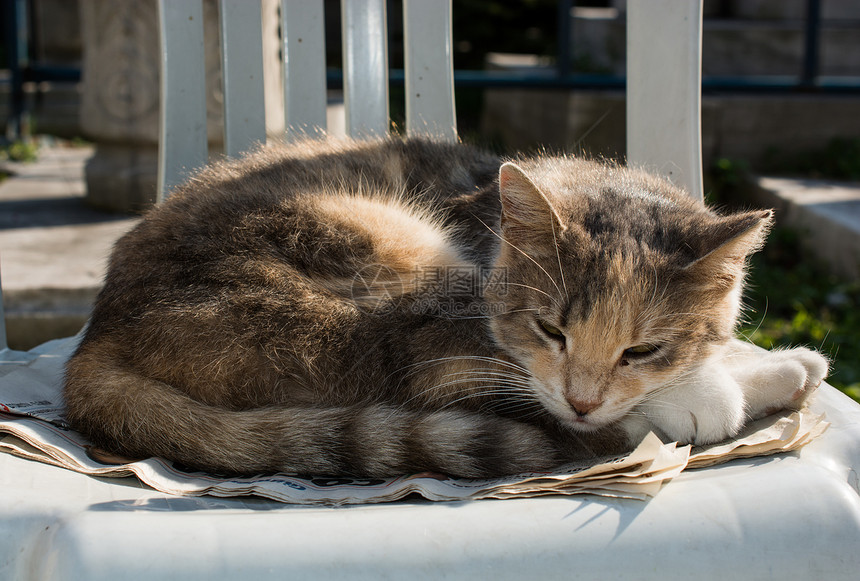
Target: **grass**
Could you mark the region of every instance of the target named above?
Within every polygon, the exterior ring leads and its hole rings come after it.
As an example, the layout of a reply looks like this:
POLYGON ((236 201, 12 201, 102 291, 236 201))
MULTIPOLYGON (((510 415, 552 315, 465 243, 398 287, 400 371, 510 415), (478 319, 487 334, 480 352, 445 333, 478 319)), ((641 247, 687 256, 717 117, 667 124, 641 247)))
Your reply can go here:
POLYGON ((0 147, 0 160, 5 160, 19 162, 32 162, 36 160, 38 156, 38 151, 39 147, 37 142, 33 140, 17 140, 0 147))
MULTIPOLYGON (((740 333, 762 347, 769 348, 802 345, 817 349, 831 359, 832 367, 827 381, 860 403, 860 282, 840 279, 806 250, 804 233, 778 226, 772 233, 764 249, 752 258, 745 299, 748 310, 740 333)), ((758 170, 767 172, 825 179, 860 180, 860 139, 835 139, 821 150, 794 155, 778 156, 775 152, 758 170)), ((712 196, 719 203, 731 206, 732 199, 743 203, 743 191, 749 184, 749 164, 723 159, 716 162, 709 173, 712 196)))
POLYGON ((860 402, 860 282, 841 280, 804 252, 801 233, 779 227, 772 234, 764 250, 752 259, 745 303, 748 308, 745 322, 739 332, 757 345, 767 348, 803 345, 817 349, 832 360, 832 368, 827 382, 860 402))
POLYGON ((786 153, 777 148, 772 148, 766 152, 761 163, 761 171, 770 174, 791 175, 805 177, 843 180, 860 181, 860 138, 834 138, 828 142, 826 146, 820 149, 794 153, 786 153))
MULTIPOLYGON (((0 143, 0 161, 27 162, 31 162, 37 160, 38 150, 38 144, 31 140, 17 140, 19 141, 6 142, 0 143)), ((0 169, 0 181, 1 183, 11 175, 6 171, 0 169)))

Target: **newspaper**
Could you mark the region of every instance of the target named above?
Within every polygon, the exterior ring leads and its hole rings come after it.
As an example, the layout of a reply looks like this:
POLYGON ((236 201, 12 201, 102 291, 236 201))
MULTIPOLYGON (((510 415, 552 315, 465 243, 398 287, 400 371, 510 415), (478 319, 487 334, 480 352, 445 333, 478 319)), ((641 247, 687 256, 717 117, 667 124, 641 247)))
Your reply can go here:
POLYGON ((19 456, 95 476, 110 477, 135 477, 158 491, 178 495, 209 495, 223 497, 254 495, 286 503, 335 505, 394 501, 413 494, 435 501, 587 494, 644 500, 653 497, 669 481, 685 469, 709 466, 740 457, 759 456, 797 449, 822 433, 828 425, 823 416, 805 412, 782 413, 754 422, 733 440, 701 448, 664 443, 652 432, 628 455, 565 465, 549 473, 531 473, 491 479, 464 479, 429 473, 406 475, 395 478, 364 479, 344 477, 305 478, 284 474, 229 478, 198 472, 189 472, 167 460, 155 458, 132 462, 110 457, 91 446, 83 436, 69 429, 64 417, 61 390, 63 365, 77 343, 75 338, 50 342, 27 353, 8 351, 0 352, 0 450, 19 456))

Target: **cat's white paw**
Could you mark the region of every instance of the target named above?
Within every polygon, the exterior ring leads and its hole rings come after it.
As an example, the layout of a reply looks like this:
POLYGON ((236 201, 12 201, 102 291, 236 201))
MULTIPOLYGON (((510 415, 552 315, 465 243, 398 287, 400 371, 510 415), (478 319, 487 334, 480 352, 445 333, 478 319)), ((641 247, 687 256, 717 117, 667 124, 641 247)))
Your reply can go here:
MULTIPOLYGON (((637 406, 637 410, 653 426, 674 441, 699 445, 714 443, 736 435, 747 419, 757 419, 783 409, 800 409, 826 376, 829 368, 827 359, 815 351, 804 348, 774 351, 768 351, 738 342, 729 346, 723 356, 707 362, 681 385, 659 392, 637 406)), ((626 429, 631 436, 642 430, 640 424, 626 429)))
POLYGON ((645 417, 641 409, 637 409, 635 413, 627 414, 619 423, 619 425, 626 435, 628 444, 632 447, 637 446, 653 428, 651 424, 645 417))
POLYGON ((825 378, 829 369, 829 361, 820 354, 807 348, 798 348, 758 353, 756 358, 746 357, 736 363, 729 365, 730 372, 742 387, 745 397, 748 416, 753 419, 759 418, 783 409, 800 409, 825 378))
POLYGON ((719 366, 705 368, 684 384, 661 392, 637 406, 651 424, 672 440, 684 444, 702 445, 718 442, 735 435, 741 427, 745 418, 744 398, 740 386, 719 366))

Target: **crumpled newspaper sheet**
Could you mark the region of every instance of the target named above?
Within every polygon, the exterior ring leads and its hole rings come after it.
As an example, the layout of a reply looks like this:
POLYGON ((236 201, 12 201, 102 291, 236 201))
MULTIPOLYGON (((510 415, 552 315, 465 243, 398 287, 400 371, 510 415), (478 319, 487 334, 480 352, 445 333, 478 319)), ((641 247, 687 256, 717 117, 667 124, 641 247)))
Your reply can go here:
POLYGON ((661 487, 685 469, 709 466, 740 457, 760 456, 798 449, 822 433, 828 425, 823 416, 805 412, 784 412, 752 423, 734 439, 706 447, 695 448, 662 442, 654 433, 648 435, 634 451, 625 456, 567 464, 550 473, 528 473, 492 479, 459 479, 431 473, 416 474, 386 479, 368 479, 328 477, 308 478, 282 474, 235 478, 188 471, 158 457, 129 463, 104 457, 80 435, 68 428, 64 419, 61 390, 63 365, 77 343, 76 337, 51 342, 29 352, 0 351, 0 450, 20 456, 95 476, 116 477, 136 476, 144 483, 161 492, 179 495, 210 495, 222 497, 255 495, 286 503, 331 505, 386 502, 417 494, 429 500, 455 500, 526 497, 556 494, 588 494, 645 500, 657 494, 661 487))

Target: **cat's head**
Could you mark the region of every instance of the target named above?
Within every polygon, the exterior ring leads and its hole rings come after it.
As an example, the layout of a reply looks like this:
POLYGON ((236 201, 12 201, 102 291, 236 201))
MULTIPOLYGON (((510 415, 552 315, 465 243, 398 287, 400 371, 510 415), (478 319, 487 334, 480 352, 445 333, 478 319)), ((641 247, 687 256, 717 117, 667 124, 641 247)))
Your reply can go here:
POLYGON ((545 158, 501 166, 499 182, 502 205, 501 246, 495 265, 505 270, 507 283, 488 288, 487 300, 504 305, 504 315, 492 318, 491 327, 496 343, 530 371, 534 393, 555 416, 587 431, 617 420, 650 394, 681 379, 731 337, 738 316, 746 258, 762 244, 772 218, 770 210, 719 216, 667 182, 640 171, 571 158, 545 158))

